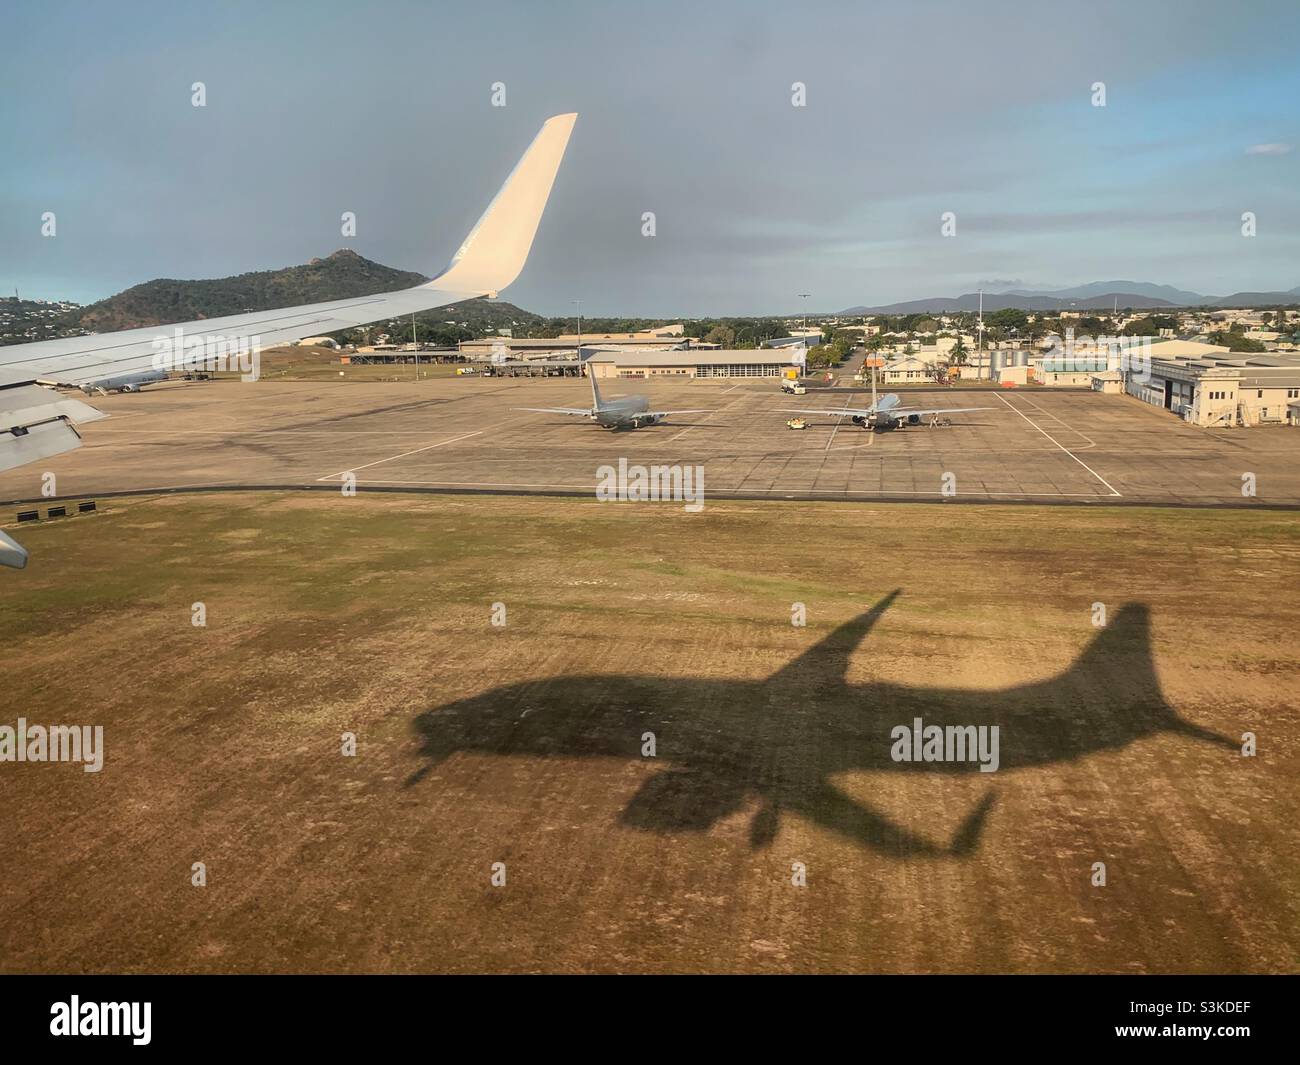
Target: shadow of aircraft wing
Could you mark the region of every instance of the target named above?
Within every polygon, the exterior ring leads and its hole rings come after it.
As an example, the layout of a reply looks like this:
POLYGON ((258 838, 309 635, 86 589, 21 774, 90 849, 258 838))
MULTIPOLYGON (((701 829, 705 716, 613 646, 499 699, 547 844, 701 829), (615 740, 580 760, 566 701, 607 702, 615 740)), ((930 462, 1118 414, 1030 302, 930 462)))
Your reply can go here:
POLYGON ((940 857, 967 857, 976 850, 987 817, 995 802, 995 792, 990 790, 958 827, 948 845, 939 845, 899 825, 888 818, 858 803, 827 781, 802 797, 790 797, 783 803, 784 807, 855 843, 862 844, 893 858, 940 857))

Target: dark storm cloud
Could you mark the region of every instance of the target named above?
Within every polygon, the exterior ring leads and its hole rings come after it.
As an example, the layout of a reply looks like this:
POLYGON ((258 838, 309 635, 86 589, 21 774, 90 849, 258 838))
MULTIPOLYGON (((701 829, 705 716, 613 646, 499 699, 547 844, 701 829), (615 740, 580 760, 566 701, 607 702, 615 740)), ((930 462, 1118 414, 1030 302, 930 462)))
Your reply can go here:
POLYGON ((38 294, 93 298, 153 276, 212 276, 297 263, 346 245, 391 266, 437 272, 546 116, 575 109, 581 116, 528 268, 508 298, 534 310, 566 312, 573 297, 612 313, 676 314, 782 310, 803 290, 828 307, 961 290, 994 273, 1067 283, 1094 279, 1088 271, 1204 288, 1224 270, 1162 257, 1165 248, 1217 247, 1220 220, 1252 208, 1271 220, 1248 257, 1232 251, 1234 288, 1292 286, 1298 239, 1290 214, 1300 153, 1245 154, 1251 145, 1295 143, 1295 72, 1281 60, 1298 24, 1293 4, 1261 4, 1246 12, 1214 5, 1092 4, 1086 8, 1004 4, 499 4, 477 9, 456 5, 134 5, 125 9, 20 2, 9 18, 16 38, 30 43, 0 68, 0 113, 7 136, 0 186, 0 284, 38 294), (39 237, 39 214, 58 212, 58 240, 39 237), (956 211, 959 236, 941 241, 939 217, 956 211), (357 212, 357 239, 339 235, 341 212, 357 212), (1090 107, 1090 85, 1106 81, 1108 107, 1090 107), (207 83, 208 107, 190 107, 192 82, 207 83), (491 84, 506 83, 508 107, 490 107, 491 84), (807 107, 791 107, 791 83, 807 84, 807 107), (657 236, 640 236, 645 211, 656 213, 657 236))

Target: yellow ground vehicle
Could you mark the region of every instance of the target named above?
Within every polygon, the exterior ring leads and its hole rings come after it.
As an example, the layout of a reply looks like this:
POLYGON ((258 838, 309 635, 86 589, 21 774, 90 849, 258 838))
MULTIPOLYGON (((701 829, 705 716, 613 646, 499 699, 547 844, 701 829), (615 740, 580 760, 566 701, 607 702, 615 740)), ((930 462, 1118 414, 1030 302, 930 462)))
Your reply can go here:
POLYGON ((786 423, 787 427, 792 430, 803 430, 807 428, 807 423, 805 419, 801 417, 793 417, 795 418, 788 419, 786 423))

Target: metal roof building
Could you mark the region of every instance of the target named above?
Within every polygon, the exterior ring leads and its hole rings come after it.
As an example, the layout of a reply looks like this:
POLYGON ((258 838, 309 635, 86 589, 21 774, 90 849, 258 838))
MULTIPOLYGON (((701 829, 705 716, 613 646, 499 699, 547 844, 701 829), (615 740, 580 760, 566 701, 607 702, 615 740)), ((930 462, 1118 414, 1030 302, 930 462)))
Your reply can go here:
POLYGON ((749 349, 744 350, 710 351, 683 349, 597 351, 587 359, 588 371, 599 378, 720 377, 778 377, 792 366, 802 367, 802 348, 791 350, 749 349))

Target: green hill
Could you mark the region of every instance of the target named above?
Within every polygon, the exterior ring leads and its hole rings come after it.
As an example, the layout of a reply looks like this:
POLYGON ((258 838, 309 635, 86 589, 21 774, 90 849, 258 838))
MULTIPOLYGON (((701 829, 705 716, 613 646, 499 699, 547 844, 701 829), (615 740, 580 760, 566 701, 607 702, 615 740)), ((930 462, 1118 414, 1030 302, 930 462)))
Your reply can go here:
MULTIPOLYGON (((224 278, 196 280, 158 279, 142 283, 94 304, 69 311, 59 319, 59 325, 68 330, 104 332, 190 321, 367 295, 413 287, 430 280, 419 273, 394 269, 367 259, 353 251, 345 249, 303 265, 276 270, 252 272, 224 278)), ((422 339, 444 323, 456 322, 456 334, 478 336, 501 329, 541 322, 542 318, 504 302, 475 299, 420 314, 422 339)))
POLYGON ((225 278, 202 280, 157 279, 137 285, 106 299, 69 313, 65 323, 100 332, 159 325, 352 297, 415 286, 428 280, 420 274, 392 269, 373 262, 347 249, 303 265, 277 270, 252 272, 225 278))

